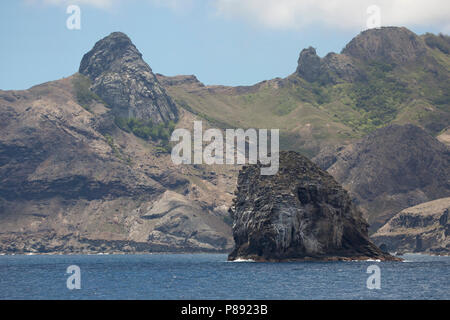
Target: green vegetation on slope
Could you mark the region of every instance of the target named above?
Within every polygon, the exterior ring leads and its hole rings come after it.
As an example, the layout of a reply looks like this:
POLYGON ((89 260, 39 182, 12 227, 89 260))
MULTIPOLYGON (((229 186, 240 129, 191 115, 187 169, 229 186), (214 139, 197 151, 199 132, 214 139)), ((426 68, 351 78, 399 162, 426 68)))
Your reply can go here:
POLYGON ((72 80, 73 87, 75 92, 75 96, 78 104, 88 111, 91 111, 90 105, 96 101, 105 104, 100 97, 90 90, 91 82, 86 76, 80 74, 76 74, 72 80))
POLYGON ((107 134, 104 135, 104 136, 108 145, 110 146, 112 150, 114 155, 119 159, 125 161, 130 165, 132 162, 131 158, 129 157, 125 157, 124 155, 115 144, 114 139, 111 135, 107 134))
POLYGON ((396 67, 388 64, 384 64, 377 62, 373 62, 366 68, 366 80, 353 84, 348 93, 349 97, 353 100, 355 108, 362 114, 362 118, 354 122, 348 123, 353 127, 357 128, 362 131, 367 133, 388 123, 395 119, 402 103, 406 102, 410 93, 407 86, 390 73, 396 67))
MULTIPOLYGON (((349 143, 376 129, 392 123, 404 124, 410 123, 422 126, 430 133, 435 135, 447 127, 450 120, 450 36, 426 34, 417 40, 425 43, 424 51, 417 52, 416 60, 393 58, 365 60, 353 59, 354 67, 358 74, 353 81, 341 79, 332 82, 319 79, 314 82, 309 82, 296 73, 284 79, 275 79, 261 82, 253 86, 235 88, 220 86, 194 87, 182 84, 166 86, 168 93, 177 100, 178 105, 210 122, 212 126, 223 128, 280 128, 280 147, 285 150, 299 151, 309 156, 313 156, 325 145, 341 145, 349 143)), ((414 47, 404 47, 414 53, 414 47)))
POLYGON ((153 122, 134 118, 130 118, 116 117, 115 120, 116 125, 124 131, 132 133, 137 136, 145 140, 152 140, 160 144, 161 151, 168 152, 169 150, 169 143, 170 137, 175 127, 175 123, 172 121, 165 123, 154 124, 153 122))
POLYGON ((436 48, 440 50, 442 52, 446 54, 450 54, 450 36, 444 35, 443 34, 435 35, 430 33, 426 33, 423 37, 427 45, 432 48, 436 48))

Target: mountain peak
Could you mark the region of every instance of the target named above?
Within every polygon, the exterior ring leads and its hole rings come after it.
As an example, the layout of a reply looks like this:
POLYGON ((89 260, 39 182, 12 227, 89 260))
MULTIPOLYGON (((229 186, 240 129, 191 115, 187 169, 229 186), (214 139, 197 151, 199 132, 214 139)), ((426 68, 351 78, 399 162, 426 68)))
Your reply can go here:
POLYGON ((131 117, 158 122, 163 122, 176 119, 178 114, 175 104, 158 81, 149 65, 142 59, 142 55, 127 35, 121 32, 113 32, 108 36, 98 41, 90 51, 84 55, 78 72, 88 77, 92 82, 91 90, 104 100, 117 116, 126 117, 131 117))
POLYGON ((323 84, 334 83, 338 83, 344 81, 352 81, 360 77, 360 72, 358 71, 351 58, 343 54, 329 53, 324 58, 320 58, 313 47, 310 47, 301 51, 298 61, 297 73, 306 80, 310 82, 319 81, 323 84))
POLYGON ((142 58, 142 56, 127 35, 121 32, 114 32, 106 37, 98 41, 90 51, 84 55, 79 68, 79 73, 86 75, 92 78, 95 78, 101 74, 105 69, 109 68, 111 64, 119 58, 125 55, 131 56, 133 59, 137 60, 142 58))
POLYGON ((301 51, 298 61, 297 73, 301 76, 308 81, 313 81, 317 80, 320 74, 321 64, 321 59, 317 54, 315 48, 310 47, 301 51))
POLYGON ((414 61, 425 53, 426 47, 423 41, 416 34, 404 27, 383 27, 364 31, 350 41, 341 53, 363 61, 382 61, 388 63, 400 64, 414 61))

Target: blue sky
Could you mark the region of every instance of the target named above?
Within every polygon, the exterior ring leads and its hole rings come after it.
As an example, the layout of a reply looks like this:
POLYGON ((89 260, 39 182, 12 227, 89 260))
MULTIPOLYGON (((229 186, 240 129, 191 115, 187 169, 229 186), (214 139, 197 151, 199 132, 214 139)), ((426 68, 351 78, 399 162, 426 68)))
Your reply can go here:
MULTIPOLYGON (((302 49, 311 45, 317 48, 318 54, 322 56, 331 51, 339 52, 345 44, 366 27, 367 11, 361 1, 351 0, 341 0, 340 6, 330 6, 334 1, 317 0, 312 6, 310 0, 202 0, 74 0, 2 0, 0 6, 0 25, 1 39, 0 62, 0 89, 4 90, 29 88, 34 85, 68 76, 77 71, 83 54, 90 50, 97 41, 115 30, 128 34, 154 72, 167 75, 194 74, 205 84, 240 85, 249 85, 263 80, 286 76, 295 71, 299 54, 302 49), (70 30, 65 26, 68 15, 65 10, 69 4, 78 4, 81 10, 81 30, 70 30)), ((404 8, 390 8, 384 0, 379 0, 382 12, 388 12, 381 16, 383 25, 404 25, 419 34, 429 31, 449 33, 447 21, 450 16, 449 1, 435 0, 421 1, 428 4, 424 9, 417 0, 409 0, 413 5, 405 15, 404 8), (429 9, 433 1, 443 5, 437 10, 429 9)), ((390 0, 400 2, 405 0, 390 0)))

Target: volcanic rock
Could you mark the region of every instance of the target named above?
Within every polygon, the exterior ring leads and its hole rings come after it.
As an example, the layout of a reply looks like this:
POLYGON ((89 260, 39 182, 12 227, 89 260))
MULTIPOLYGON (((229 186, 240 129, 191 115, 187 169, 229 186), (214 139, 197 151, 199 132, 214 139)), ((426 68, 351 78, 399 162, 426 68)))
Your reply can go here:
POLYGON ((390 251, 405 252, 418 252, 430 254, 450 254, 450 198, 444 198, 420 204, 416 206, 402 210, 393 217, 371 237, 374 242, 390 251))
POLYGON ((317 55, 316 51, 313 47, 309 47, 309 48, 302 50, 299 57, 298 63, 297 73, 305 79, 309 81, 315 81, 320 77, 321 60, 319 56, 317 55))
POLYGON ((356 260, 370 259, 393 260, 398 259, 384 253, 369 240, 367 230, 368 226, 362 215, 352 203, 346 191, 328 174, 302 155, 292 152, 280 152, 280 167, 278 173, 272 176, 260 176, 260 164, 243 167, 239 174, 237 192, 229 211, 234 219, 233 228, 235 247, 228 260, 251 259, 258 261, 323 260, 356 260))
POLYGON ((310 47, 301 51, 298 61, 297 73, 306 80, 310 82, 320 81, 323 84, 334 84, 345 81, 353 81, 362 77, 361 73, 356 66, 352 58, 343 54, 329 53, 324 58, 320 58, 316 53, 316 49, 310 47))
POLYGON ((112 108, 116 115, 127 117, 131 117, 158 122, 164 122, 177 119, 178 113, 174 102, 159 83, 150 66, 142 59, 142 55, 133 44, 127 35, 120 32, 114 32, 96 43, 93 49, 84 55, 78 72, 89 77, 92 82, 91 90, 104 100, 108 106, 112 108))

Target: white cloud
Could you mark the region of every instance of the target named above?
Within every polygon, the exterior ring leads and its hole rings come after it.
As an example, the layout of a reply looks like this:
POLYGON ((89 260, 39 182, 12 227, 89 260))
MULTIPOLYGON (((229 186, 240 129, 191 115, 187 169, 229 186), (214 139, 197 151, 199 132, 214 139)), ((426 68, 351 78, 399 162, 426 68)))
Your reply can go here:
POLYGON ((381 10, 381 25, 386 26, 431 26, 446 30, 450 27, 450 1, 446 0, 214 0, 216 10, 219 16, 236 19, 274 29, 298 29, 313 24, 319 24, 329 27, 347 29, 365 29, 369 15, 365 12, 370 5, 378 5, 381 10))
POLYGON ((44 4, 61 5, 67 6, 70 5, 74 4, 79 5, 87 5, 103 9, 107 9, 112 7, 114 5, 120 1, 121 0, 39 0, 34 0, 34 2, 43 2, 44 4))
MULTIPOLYGON (((306 26, 315 24, 333 28, 362 30, 366 28, 366 22, 368 18, 367 8, 372 5, 378 5, 381 10, 381 25, 386 26, 400 26, 413 27, 418 26, 435 27, 446 33, 450 31, 450 0, 444 0, 210 0, 203 2, 205 0, 133 0, 145 4, 150 4, 157 7, 165 7, 180 12, 190 11, 195 3, 208 3, 208 7, 214 11, 217 16, 232 19, 237 19, 245 22, 272 29, 300 29, 306 26)), ((58 5, 68 5, 72 4, 87 5, 103 9, 108 9, 120 3, 124 5, 131 0, 24 0, 30 3, 40 3, 58 5)))
POLYGON ((150 3, 156 6, 162 7, 166 7, 176 11, 184 11, 189 9, 192 8, 194 0, 148 0, 150 3))
MULTIPOLYGON (((31 3, 38 3, 52 5, 56 5, 67 6, 73 4, 80 5, 84 5, 98 8, 103 9, 108 9, 120 3, 125 4, 131 0, 66 0, 25 0, 26 2, 31 3)), ((166 7, 177 11, 186 9, 191 7, 194 0, 134 0, 134 2, 140 2, 143 4, 150 4, 159 7, 166 7)))

